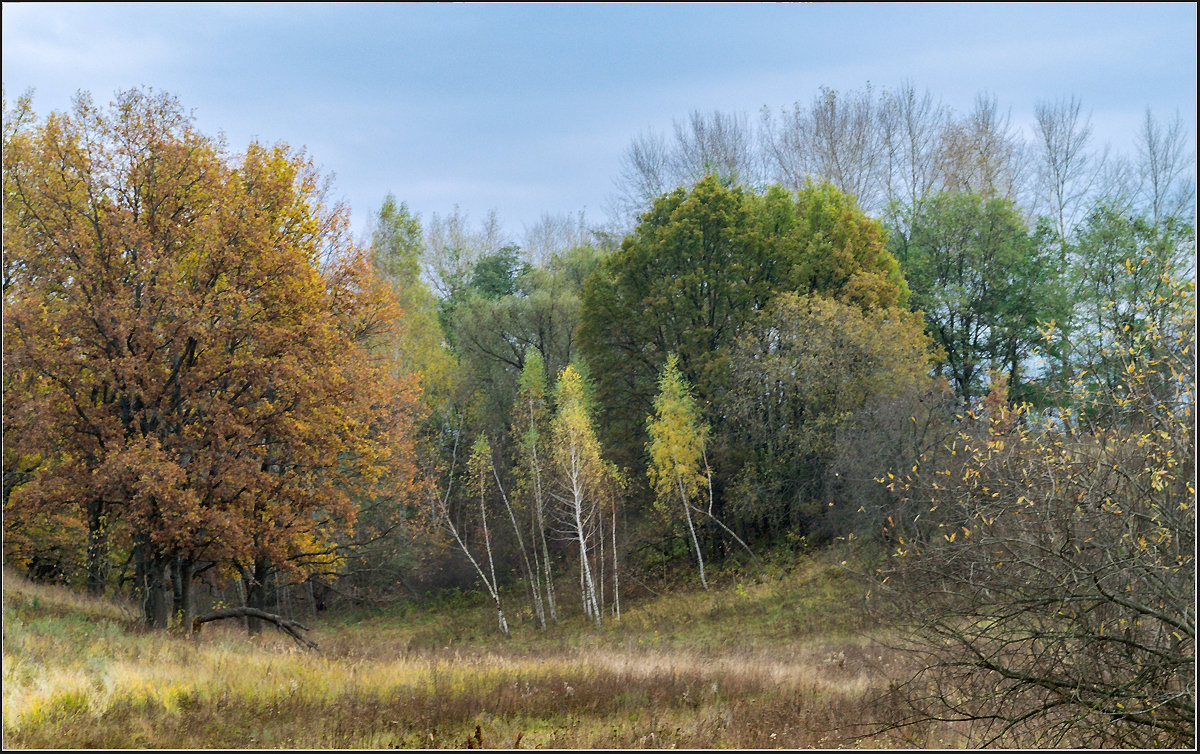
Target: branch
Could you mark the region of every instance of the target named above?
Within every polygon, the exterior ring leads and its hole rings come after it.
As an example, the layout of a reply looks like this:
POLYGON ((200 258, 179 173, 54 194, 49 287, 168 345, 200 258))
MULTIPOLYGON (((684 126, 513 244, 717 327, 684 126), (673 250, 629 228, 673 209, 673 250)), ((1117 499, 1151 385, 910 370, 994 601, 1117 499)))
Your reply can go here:
POLYGON ((211 612, 197 617, 193 620, 192 629, 194 633, 200 633, 200 627, 203 623, 237 617, 254 617, 274 624, 282 631, 288 634, 298 643, 311 649, 315 649, 319 646, 314 642, 300 634, 298 630, 309 631, 308 627, 278 615, 272 614, 256 608, 248 607, 236 607, 211 612))

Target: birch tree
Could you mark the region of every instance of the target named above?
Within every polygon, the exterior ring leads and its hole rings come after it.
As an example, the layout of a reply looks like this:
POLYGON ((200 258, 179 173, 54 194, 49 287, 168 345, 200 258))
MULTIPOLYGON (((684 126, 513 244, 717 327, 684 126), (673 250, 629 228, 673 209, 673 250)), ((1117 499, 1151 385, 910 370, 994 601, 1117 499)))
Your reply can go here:
POLYGON ((595 435, 585 381, 575 366, 569 365, 561 372, 557 385, 557 411, 552 424, 552 451, 557 483, 552 495, 558 505, 556 512, 565 534, 578 545, 580 562, 582 602, 585 615, 601 627, 602 621, 597 582, 588 553, 595 545, 594 538, 600 512, 596 493, 607 471, 600 457, 600 447, 595 435))
POLYGON ((518 488, 524 498, 530 502, 531 527, 531 547, 534 557, 533 584, 536 595, 535 607, 540 622, 544 627, 548 613, 549 620, 557 623, 557 618, 551 561, 547 536, 546 499, 546 475, 549 459, 547 451, 548 431, 548 412, 544 363, 537 349, 529 348, 519 380, 517 400, 514 405, 513 433, 516 447, 518 488), (544 589, 544 602, 540 595, 544 589))
POLYGON ((647 473, 658 504, 665 513, 671 501, 676 499, 681 503, 687 528, 697 557, 701 584, 708 589, 703 556, 691 515, 692 501, 711 482, 700 470, 707 427, 701 425, 697 406, 678 368, 678 356, 672 352, 668 358, 659 380, 659 393, 654 402, 654 412, 649 419, 647 448, 650 458, 647 473))

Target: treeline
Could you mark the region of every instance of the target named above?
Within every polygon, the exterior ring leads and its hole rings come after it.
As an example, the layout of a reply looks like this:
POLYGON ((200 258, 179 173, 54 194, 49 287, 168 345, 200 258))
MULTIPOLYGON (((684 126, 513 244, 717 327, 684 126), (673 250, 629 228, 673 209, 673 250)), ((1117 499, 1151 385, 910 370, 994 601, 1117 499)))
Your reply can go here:
POLYGON ((753 568, 764 549, 863 540, 893 551, 879 578, 947 596, 929 624, 984 659, 973 669, 1011 680, 1028 708, 1137 674, 1153 692, 1088 699, 1110 731, 1177 735, 1194 692, 1180 686, 1194 632, 1194 441, 1194 183, 1180 119, 1163 124, 1147 112, 1132 158, 1096 149, 1078 101, 1039 104, 1034 135, 1026 141, 986 96, 963 116, 905 85, 890 92, 822 93, 749 129, 745 116, 693 114, 669 140, 650 133, 634 140, 625 156, 616 223, 593 229, 580 218, 544 218, 518 246, 491 215, 475 230, 459 212, 424 222, 390 195, 374 215, 369 237, 356 242, 306 156, 283 145, 252 145, 240 156, 198 132, 175 99, 142 91, 123 92, 106 110, 80 95, 72 111, 36 118, 26 97, 4 113, 4 557, 35 575, 138 596, 150 625, 191 624, 196 593, 264 610, 279 587, 304 585, 313 597, 379 604, 446 586, 480 590, 496 609, 499 629, 581 615, 599 627, 620 617, 621 589, 663 567, 706 589, 713 561, 753 568), (1046 578, 1095 585, 1069 598, 1081 624, 1048 637, 1044 628, 1067 615, 1046 578), (1007 639, 954 633, 996 616, 997 594, 1014 606, 1007 639), (1057 662, 1030 650, 1060 641, 1057 662), (1125 630, 1119 652, 1097 638, 1125 630))

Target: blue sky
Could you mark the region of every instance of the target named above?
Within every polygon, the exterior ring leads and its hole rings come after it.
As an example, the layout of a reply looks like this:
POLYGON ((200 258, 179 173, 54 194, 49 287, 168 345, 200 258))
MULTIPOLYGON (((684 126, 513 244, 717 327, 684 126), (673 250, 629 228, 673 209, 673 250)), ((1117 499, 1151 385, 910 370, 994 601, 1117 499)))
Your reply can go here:
POLYGON ((977 91, 993 93, 1018 125, 1030 124, 1035 103, 1075 94, 1090 113, 1096 139, 1126 153, 1147 105, 1161 118, 1181 111, 1196 141, 1196 8, 1195 4, 510 4, 89 4, 5 2, 3 6, 3 84, 8 101, 32 87, 36 112, 65 109, 79 88, 106 102, 119 89, 142 85, 175 94, 209 134, 224 131, 233 152, 255 138, 306 147, 326 173, 336 173, 335 192, 352 206, 358 231, 389 190, 424 217, 461 207, 475 221, 494 208, 508 234, 517 240, 543 214, 585 214, 601 222, 623 150, 635 135, 651 128, 664 133, 693 109, 748 113, 808 102, 822 85, 842 90, 893 86, 908 79, 960 112, 969 110, 977 91))

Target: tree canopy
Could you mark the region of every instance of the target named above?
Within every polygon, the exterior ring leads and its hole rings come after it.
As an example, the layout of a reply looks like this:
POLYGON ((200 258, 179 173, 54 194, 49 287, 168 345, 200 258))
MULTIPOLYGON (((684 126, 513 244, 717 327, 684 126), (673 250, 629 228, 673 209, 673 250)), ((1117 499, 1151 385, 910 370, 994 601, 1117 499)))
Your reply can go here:
POLYGON ((354 492, 380 483, 415 484, 415 461, 404 433, 417 414, 417 388, 409 377, 389 376, 367 348, 392 319, 394 302, 374 278, 364 255, 348 238, 345 213, 321 203, 321 180, 309 161, 284 145, 251 147, 236 160, 198 131, 173 98, 133 89, 104 110, 80 95, 72 112, 36 120, 24 101, 6 118, 4 152, 6 291, 6 453, 40 460, 35 473, 6 499, 6 525, 18 526, 48 506, 70 503, 88 528, 90 567, 98 570, 107 546, 132 547, 145 589, 148 622, 166 624, 169 569, 189 570, 205 560, 248 572, 265 564, 298 572, 336 558, 336 536, 355 522, 354 492))

